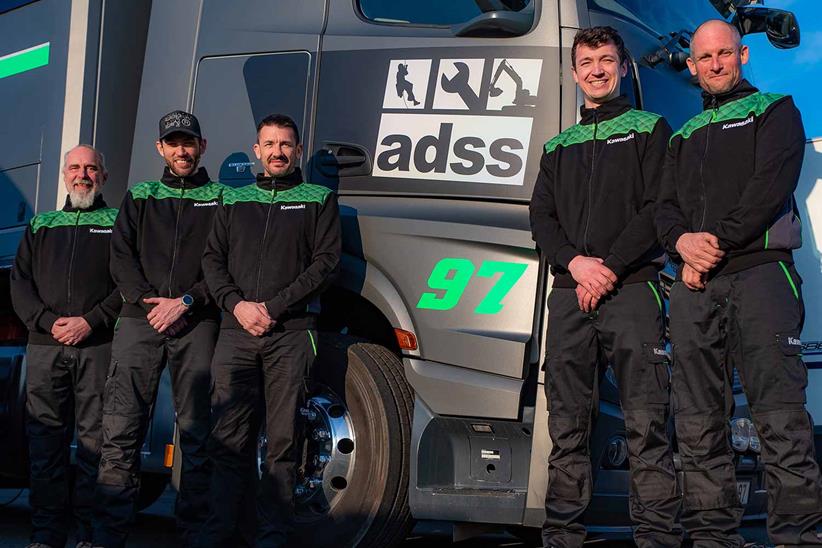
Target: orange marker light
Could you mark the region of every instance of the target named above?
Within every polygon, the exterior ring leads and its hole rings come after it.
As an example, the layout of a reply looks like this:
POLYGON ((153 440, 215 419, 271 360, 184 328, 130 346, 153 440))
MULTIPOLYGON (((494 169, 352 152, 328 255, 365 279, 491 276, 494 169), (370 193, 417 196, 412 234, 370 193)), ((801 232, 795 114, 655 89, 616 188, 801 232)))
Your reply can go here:
POLYGON ((418 348, 416 336, 412 332, 396 328, 394 330, 397 341, 400 348, 404 350, 415 350, 418 348))
POLYGON ((174 454, 174 444, 165 444, 164 462, 164 466, 169 468, 173 466, 174 454))

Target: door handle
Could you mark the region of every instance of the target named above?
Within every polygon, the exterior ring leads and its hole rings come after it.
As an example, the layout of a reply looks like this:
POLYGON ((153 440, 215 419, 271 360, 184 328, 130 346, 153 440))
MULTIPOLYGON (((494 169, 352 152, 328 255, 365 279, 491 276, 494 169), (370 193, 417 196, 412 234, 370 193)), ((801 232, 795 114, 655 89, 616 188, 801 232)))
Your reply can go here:
POLYGON ((367 149, 357 144, 337 142, 324 142, 320 154, 320 170, 325 176, 338 177, 362 175, 370 175, 372 168, 372 163, 367 149))

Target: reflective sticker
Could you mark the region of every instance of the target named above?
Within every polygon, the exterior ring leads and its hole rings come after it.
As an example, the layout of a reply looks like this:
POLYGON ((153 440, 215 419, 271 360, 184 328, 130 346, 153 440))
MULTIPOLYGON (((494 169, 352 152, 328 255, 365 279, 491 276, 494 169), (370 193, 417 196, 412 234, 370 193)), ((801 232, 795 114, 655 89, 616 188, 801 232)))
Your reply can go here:
POLYGON ((6 55, 0 58, 0 79, 18 74, 44 66, 49 65, 50 42, 47 42, 33 47, 6 55))

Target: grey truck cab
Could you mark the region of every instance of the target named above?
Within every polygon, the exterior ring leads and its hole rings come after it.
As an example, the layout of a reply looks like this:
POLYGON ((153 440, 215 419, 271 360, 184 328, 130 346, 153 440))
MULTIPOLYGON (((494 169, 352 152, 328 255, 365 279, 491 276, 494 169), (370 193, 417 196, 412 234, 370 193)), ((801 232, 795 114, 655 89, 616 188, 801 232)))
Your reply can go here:
MULTIPOLYGON (((14 53, 28 59, 27 69, 5 76, 0 66, 0 109, 6 122, 0 134, 0 174, 4 180, 0 253, 9 265, 21 232, 33 213, 56 207, 61 152, 76 142, 92 142, 107 153, 111 174, 105 196, 115 204, 130 183, 156 178, 161 168, 154 147, 157 118, 172 109, 188 108, 198 116, 210 146, 203 160, 211 175, 227 185, 246 185, 260 169, 251 153, 255 122, 273 111, 291 115, 302 128, 306 179, 338 191, 344 236, 343 272, 322 299, 320 361, 315 367, 311 399, 303 410, 306 438, 297 490, 300 546, 392 546, 405 537, 413 519, 450 520, 462 537, 480 525, 526 530, 542 525, 549 447, 542 372, 550 275, 531 238, 527 209, 544 142, 576 122, 581 101, 570 72, 570 45, 578 28, 608 24, 620 30, 633 58, 624 89, 638 107, 663 114, 675 128, 700 109, 699 91, 683 68, 690 34, 705 18, 735 18, 746 32, 766 31, 782 47, 799 40, 793 16, 740 0, 450 0, 132 0, 41 0, 8 2, 0 20, 5 55, 14 53), (30 48, 46 48, 46 55, 31 57, 30 48)), ((628 534, 626 446, 614 378, 604 368, 591 456, 597 476, 588 524, 592 532, 628 534)), ((739 445, 740 489, 751 517, 765 512, 760 467, 749 433, 746 446, 739 445)), ((22 340, 17 337, 5 378, 20 381, 22 340)), ((168 397, 158 400, 154 418, 171 409, 168 397)), ((171 439, 149 446, 144 464, 171 439)), ((19 400, 11 400, 5 408, 19 414, 19 400)))

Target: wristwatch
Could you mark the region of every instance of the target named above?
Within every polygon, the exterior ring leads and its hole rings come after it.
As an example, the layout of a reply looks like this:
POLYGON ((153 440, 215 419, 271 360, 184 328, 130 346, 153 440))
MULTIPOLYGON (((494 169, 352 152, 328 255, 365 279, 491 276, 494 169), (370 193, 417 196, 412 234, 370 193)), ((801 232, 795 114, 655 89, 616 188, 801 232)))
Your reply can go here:
POLYGON ((190 295, 188 294, 184 294, 181 299, 182 300, 182 304, 188 309, 189 309, 193 306, 194 302, 194 298, 190 295))

